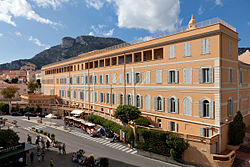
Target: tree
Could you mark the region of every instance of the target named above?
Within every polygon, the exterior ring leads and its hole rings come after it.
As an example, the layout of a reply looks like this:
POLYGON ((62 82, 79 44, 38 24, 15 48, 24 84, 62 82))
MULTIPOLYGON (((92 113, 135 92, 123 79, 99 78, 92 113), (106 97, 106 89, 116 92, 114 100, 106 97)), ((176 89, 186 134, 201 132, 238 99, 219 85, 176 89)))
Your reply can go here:
POLYGON ((28 84, 28 88, 32 94, 33 92, 34 94, 34 91, 38 88, 38 84, 35 82, 36 83, 32 82, 29 82, 28 84))
POLYGON ((135 119, 134 123, 137 125, 145 126, 149 126, 150 125, 150 121, 147 119, 142 117, 138 117, 140 118, 135 119))
POLYGON ((14 146, 19 144, 19 136, 12 130, 0 130, 0 146, 5 148, 8 147, 14 146))
POLYGON ((238 111, 232 122, 229 124, 229 128, 228 132, 229 138, 229 144, 232 145, 238 145, 244 142, 243 141, 243 140, 245 136, 246 125, 245 124, 243 121, 243 119, 242 115, 240 111, 238 111))
MULTIPOLYGON (((15 98, 15 95, 19 89, 20 88, 12 87, 9 87, 2 89, 1 94, 2 94, 4 98, 8 99, 9 103, 9 104, 11 104, 11 100, 14 96, 15 98)), ((9 110, 10 112, 11 108, 11 105, 10 105, 9 110)))
POLYGON ((129 105, 119 105, 116 110, 115 115, 114 113, 115 118, 119 118, 122 122, 127 123, 130 121, 134 120, 138 118, 139 118, 139 117, 141 113, 139 109, 137 107, 129 105))
POLYGON ((0 111, 5 112, 3 113, 8 114, 9 110, 9 104, 2 102, 0 102, 0 111))
POLYGON ((37 113, 41 113, 42 112, 42 108, 38 105, 36 105, 35 112, 37 113))
POLYGON ((24 109, 25 112, 30 112, 30 110, 31 110, 29 105, 26 105, 26 107, 24 109))

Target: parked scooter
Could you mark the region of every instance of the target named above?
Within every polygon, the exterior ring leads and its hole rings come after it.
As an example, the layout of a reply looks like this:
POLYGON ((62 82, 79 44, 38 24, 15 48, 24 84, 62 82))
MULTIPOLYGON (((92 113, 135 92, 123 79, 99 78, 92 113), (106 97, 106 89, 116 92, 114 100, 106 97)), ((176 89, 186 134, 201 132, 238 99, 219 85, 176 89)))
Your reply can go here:
POLYGON ((114 135, 113 139, 109 142, 112 143, 116 141, 118 141, 119 143, 120 139, 119 136, 115 135, 114 135))

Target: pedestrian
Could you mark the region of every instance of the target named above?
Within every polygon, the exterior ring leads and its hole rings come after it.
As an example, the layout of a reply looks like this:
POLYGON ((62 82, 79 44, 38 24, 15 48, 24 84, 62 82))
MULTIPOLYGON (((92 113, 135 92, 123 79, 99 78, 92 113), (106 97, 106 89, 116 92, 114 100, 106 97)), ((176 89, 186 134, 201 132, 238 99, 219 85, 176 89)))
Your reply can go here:
POLYGON ((41 151, 39 150, 41 149, 39 143, 37 146, 37 152, 41 151))
POLYGON ((44 160, 45 154, 45 150, 43 148, 41 153, 42 159, 43 162, 44 160))
POLYGON ((63 143, 62 150, 63 154, 66 155, 66 151, 65 147, 66 147, 65 143, 63 143))
POLYGON ((60 142, 58 145, 59 154, 61 154, 61 150, 62 148, 60 142))
POLYGON ((35 143, 37 145, 39 145, 39 139, 37 137, 35 143))
POLYGON ((45 149, 45 142, 43 142, 42 145, 42 149, 45 149))
POLYGON ((31 163, 33 163, 34 157, 34 153, 32 151, 30 154, 30 159, 31 163))
POLYGON ((54 162, 53 158, 51 158, 49 163, 50 165, 50 167, 54 167, 54 162))
POLYGON ((46 143, 47 151, 50 146, 50 143, 48 139, 46 143))
POLYGON ((41 160, 41 152, 39 150, 37 153, 37 158, 40 163, 41 160))

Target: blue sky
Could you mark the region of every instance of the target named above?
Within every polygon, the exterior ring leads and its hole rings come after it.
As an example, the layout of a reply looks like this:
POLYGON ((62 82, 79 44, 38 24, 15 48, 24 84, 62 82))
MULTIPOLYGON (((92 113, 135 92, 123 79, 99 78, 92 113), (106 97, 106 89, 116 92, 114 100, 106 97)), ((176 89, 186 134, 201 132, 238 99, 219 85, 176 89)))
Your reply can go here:
POLYGON ((239 47, 250 47, 250 0, 0 0, 0 64, 19 59, 31 58, 38 53, 49 47, 60 44, 62 38, 66 36, 76 37, 82 35, 90 35, 108 37, 114 37, 119 38, 125 41, 131 41, 140 38, 146 37, 156 33, 160 33, 164 31, 171 31, 176 28, 187 25, 192 14, 198 22, 212 18, 219 17, 230 24, 237 28, 240 38, 239 47))

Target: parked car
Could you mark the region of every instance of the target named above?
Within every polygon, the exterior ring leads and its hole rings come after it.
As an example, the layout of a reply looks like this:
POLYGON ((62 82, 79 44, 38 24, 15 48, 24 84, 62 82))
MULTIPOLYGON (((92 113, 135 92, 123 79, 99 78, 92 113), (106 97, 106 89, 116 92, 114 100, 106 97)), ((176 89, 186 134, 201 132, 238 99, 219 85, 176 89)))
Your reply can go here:
POLYGON ((23 115, 29 117, 36 117, 37 115, 33 113, 29 112, 27 112, 23 115))
POLYGON ((10 115, 15 116, 22 116, 22 114, 18 112, 12 112, 12 114, 10 115))
POLYGON ((94 131, 89 135, 92 137, 100 137, 102 135, 99 129, 94 131))
POLYGON ((40 114, 42 113, 37 114, 38 117, 46 118, 44 117, 48 114, 44 113, 40 114))

